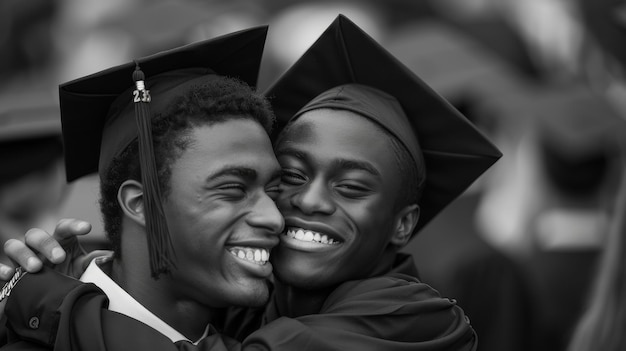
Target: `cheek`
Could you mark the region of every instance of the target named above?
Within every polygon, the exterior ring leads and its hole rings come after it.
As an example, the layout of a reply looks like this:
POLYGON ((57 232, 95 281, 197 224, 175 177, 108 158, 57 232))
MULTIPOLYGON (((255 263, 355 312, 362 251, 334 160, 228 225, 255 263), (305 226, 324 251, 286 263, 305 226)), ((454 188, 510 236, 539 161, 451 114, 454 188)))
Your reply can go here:
MULTIPOLYGON (((209 212, 202 210, 200 206, 195 206, 193 203, 180 201, 171 201, 163 208, 166 214, 168 227, 175 249, 188 254, 189 253, 199 251, 205 248, 209 239, 213 236, 211 232, 213 228, 210 224, 210 219, 209 212)), ((185 259, 185 253, 184 255, 178 259, 185 259)))
POLYGON ((356 205, 351 207, 347 212, 356 227, 355 247, 354 250, 359 251, 368 251, 370 252, 384 249, 394 229, 394 225, 393 221, 394 215, 392 207, 377 201, 373 201, 365 204, 356 205))
POLYGON ((297 191, 290 187, 290 188, 281 187, 281 190, 275 202, 279 210, 286 209, 291 207, 291 199, 297 192, 297 191))
POLYGON ((390 215, 389 211, 378 201, 369 201, 351 204, 344 207, 349 215, 350 216, 360 232, 365 231, 365 232, 372 231, 372 229, 382 226, 385 221, 390 215))

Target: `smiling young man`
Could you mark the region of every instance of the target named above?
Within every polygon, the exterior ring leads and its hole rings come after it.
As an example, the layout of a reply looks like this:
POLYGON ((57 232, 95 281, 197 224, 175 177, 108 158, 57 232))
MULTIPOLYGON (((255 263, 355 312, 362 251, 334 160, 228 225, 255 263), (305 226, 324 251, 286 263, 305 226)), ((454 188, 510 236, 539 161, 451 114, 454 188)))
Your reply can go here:
POLYGON ((476 346, 476 337, 463 312, 457 305, 417 279, 417 271, 410 256, 398 252, 415 233, 464 190, 500 156, 499 152, 462 116, 350 21, 341 15, 304 56, 266 93, 272 100, 279 122, 274 148, 282 169, 282 182, 277 204, 285 218, 286 229, 280 237, 282 243, 271 252, 276 279, 272 296, 267 306, 259 311, 230 309, 225 323, 218 326, 225 334, 241 340, 243 349, 302 350, 366 349, 377 350, 473 350, 476 346))
MULTIPOLYGON (((339 17, 311 48, 267 92, 277 117, 273 147, 283 171, 278 206, 285 219, 286 229, 272 255, 276 280, 273 294, 264 311, 261 328, 247 337, 243 344, 264 344, 276 349, 296 344, 299 349, 470 350, 477 346, 474 334, 461 308, 418 280, 417 270, 410 256, 399 251, 424 226, 502 155, 472 124, 364 32, 343 16, 339 17)), ((229 325, 242 326, 241 320, 234 318, 229 325)), ((226 326, 227 335, 240 335, 226 326)))
MULTIPOLYGON (((33 304, 7 306, 7 315, 28 315, 27 320, 16 319, 9 323, 9 349, 38 349, 81 350, 150 348, 153 342, 182 343, 213 342, 211 322, 228 306, 259 306, 267 301, 269 294, 267 280, 273 272, 268 253, 278 243, 284 222, 274 203, 280 181, 280 171, 268 134, 274 118, 266 99, 247 85, 255 84, 267 28, 256 28, 169 51, 91 75, 59 86, 68 181, 98 170, 101 178, 101 206, 106 230, 115 252, 113 259, 95 259, 80 279, 96 285, 83 285, 76 281, 58 283, 48 274, 23 276, 10 296, 27 296, 43 285, 50 285, 50 290, 72 288, 65 298, 70 304, 42 299, 52 305, 52 311, 45 311, 33 304), (95 286, 101 289, 107 297, 92 298, 99 293, 95 286), (58 332, 48 333, 50 327, 58 327, 58 332)), ((49 299, 60 298, 54 291, 49 299)))

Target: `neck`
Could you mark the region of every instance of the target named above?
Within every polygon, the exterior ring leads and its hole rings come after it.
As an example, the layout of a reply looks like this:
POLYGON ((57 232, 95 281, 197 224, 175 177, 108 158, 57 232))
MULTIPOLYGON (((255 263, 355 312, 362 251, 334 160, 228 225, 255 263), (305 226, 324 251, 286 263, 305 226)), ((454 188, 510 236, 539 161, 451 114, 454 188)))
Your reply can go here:
MULTIPOLYGON (((319 289, 303 288, 281 282, 276 276, 275 283, 273 301, 276 307, 278 315, 293 318, 305 315, 316 314, 320 313, 325 302, 329 296, 342 282, 336 285, 319 289)), ((378 263, 360 277, 354 277, 355 280, 368 278, 383 275, 392 270, 397 254, 397 249, 390 247, 375 261, 378 263)))
POLYGON ((133 242, 133 237, 143 239, 146 235, 128 235, 124 232, 122 246, 122 259, 114 259, 111 278, 143 306, 162 320, 192 341, 200 338, 208 325, 217 315, 219 309, 210 308, 176 292, 177 283, 167 274, 162 274, 158 279, 152 278, 148 256, 147 243, 143 242, 133 242))

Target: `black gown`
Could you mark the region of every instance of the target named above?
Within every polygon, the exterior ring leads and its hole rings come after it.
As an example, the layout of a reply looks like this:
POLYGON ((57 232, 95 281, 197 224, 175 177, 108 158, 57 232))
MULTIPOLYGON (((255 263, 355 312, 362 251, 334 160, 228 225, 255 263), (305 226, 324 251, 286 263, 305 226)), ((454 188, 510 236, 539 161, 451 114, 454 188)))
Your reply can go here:
POLYGON ((330 294, 319 313, 295 318, 282 317, 276 314, 274 300, 270 300, 265 311, 258 309, 231 319, 241 329, 236 333, 232 325, 224 330, 227 334, 240 336, 241 343, 213 329, 197 346, 183 342, 173 344, 169 339, 150 327, 136 320, 107 309, 108 300, 102 291, 93 284, 86 284, 46 269, 42 273, 28 274, 17 284, 8 300, 6 310, 9 332, 9 343, 1 350, 36 350, 43 349, 78 350, 285 350, 475 350, 477 338, 463 312, 452 300, 441 298, 435 290, 417 280, 415 267, 410 256, 399 253, 396 267, 383 276, 343 283, 330 294), (264 326, 248 335, 244 335, 259 326, 259 320, 264 326), (37 318, 37 328, 33 328, 33 318, 37 318), (258 312, 265 313, 259 318, 258 312), (44 290, 41 286, 51 287, 44 290))

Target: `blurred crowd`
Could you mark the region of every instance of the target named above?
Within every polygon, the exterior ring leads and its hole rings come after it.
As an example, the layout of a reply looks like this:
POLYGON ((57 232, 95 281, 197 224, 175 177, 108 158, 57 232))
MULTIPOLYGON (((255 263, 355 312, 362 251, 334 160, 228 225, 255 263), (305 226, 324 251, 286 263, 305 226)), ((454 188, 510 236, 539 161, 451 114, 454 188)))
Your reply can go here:
POLYGON ((399 0, 378 1, 193 0, 58 0, 3 0, 0 5, 0 139, 3 168, 0 186, 0 239, 20 236, 33 225, 48 228, 60 217, 77 217, 93 222, 94 232, 84 239, 87 246, 106 247, 98 212, 96 175, 66 186, 60 149, 57 98, 58 84, 129 60, 183 44, 259 25, 270 25, 258 89, 264 90, 303 53, 339 13, 345 14, 377 40, 488 135, 505 155, 494 168, 421 232, 405 249, 415 256, 422 279, 445 295, 455 298, 470 317, 479 337, 479 350, 557 350, 625 349, 624 337, 618 336, 626 325, 626 295, 620 297, 620 282, 626 282, 624 255, 626 179, 626 2, 618 0, 399 0))

